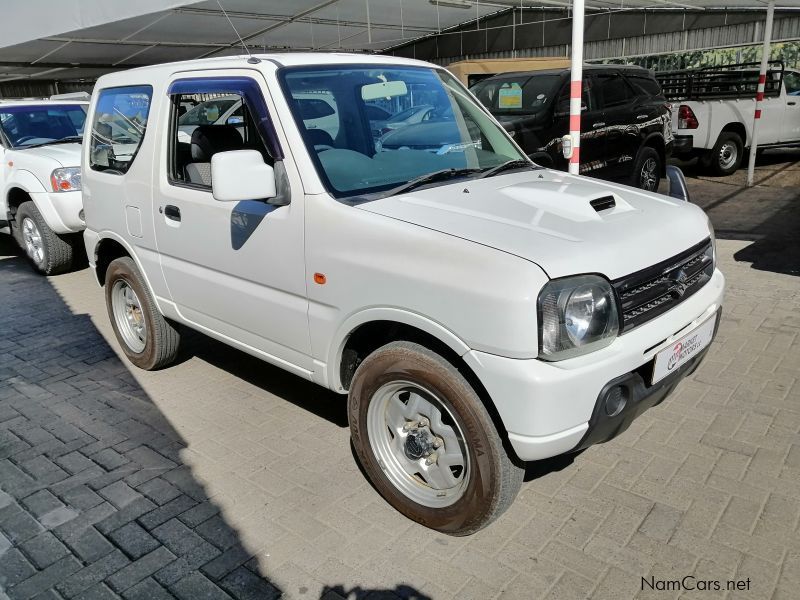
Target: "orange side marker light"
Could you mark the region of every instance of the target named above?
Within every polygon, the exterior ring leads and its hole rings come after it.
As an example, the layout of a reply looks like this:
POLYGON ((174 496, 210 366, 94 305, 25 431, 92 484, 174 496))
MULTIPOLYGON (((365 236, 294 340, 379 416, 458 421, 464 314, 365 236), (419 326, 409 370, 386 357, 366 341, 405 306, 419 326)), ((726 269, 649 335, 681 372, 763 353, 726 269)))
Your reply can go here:
POLYGON ((326 283, 327 279, 325 275, 321 273, 318 272, 314 274, 314 282, 318 284, 323 285, 326 283))

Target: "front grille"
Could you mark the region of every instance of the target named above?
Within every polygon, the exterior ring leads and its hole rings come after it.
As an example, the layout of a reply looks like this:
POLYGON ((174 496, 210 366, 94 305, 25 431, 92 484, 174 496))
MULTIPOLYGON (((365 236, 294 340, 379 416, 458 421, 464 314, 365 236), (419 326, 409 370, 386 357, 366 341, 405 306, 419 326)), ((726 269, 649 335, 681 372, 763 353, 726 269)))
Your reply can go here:
POLYGON ((612 282, 620 304, 621 316, 620 332, 626 332, 660 315, 681 303, 700 289, 708 282, 713 274, 713 250, 711 242, 709 239, 676 256, 651 267, 624 277, 612 282))

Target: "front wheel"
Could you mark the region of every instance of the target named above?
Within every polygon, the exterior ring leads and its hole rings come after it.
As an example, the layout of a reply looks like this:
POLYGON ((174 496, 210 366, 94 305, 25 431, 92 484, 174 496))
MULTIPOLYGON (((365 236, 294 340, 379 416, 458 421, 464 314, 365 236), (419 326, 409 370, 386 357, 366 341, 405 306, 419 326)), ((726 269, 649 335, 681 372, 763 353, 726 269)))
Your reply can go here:
POLYGON ((37 271, 46 275, 52 275, 65 272, 70 269, 73 263, 74 254, 73 241, 66 236, 62 236, 52 231, 33 201, 25 201, 18 207, 15 219, 15 236, 19 245, 25 252, 30 262, 37 271))
POLYGON ((643 147, 639 152, 636 159, 632 176, 632 185, 644 190, 653 192, 657 191, 660 184, 661 174, 663 170, 663 166, 661 158, 658 152, 653 147, 643 147))
POLYGON ((362 362, 354 375, 349 396, 348 409, 352 440, 357 455, 373 484, 389 503, 406 516, 423 525, 451 535, 468 535, 486 526, 498 517, 510 506, 521 485, 524 469, 513 462, 504 449, 502 440, 486 408, 472 387, 454 366, 437 354, 418 344, 402 341, 391 343, 377 350, 362 362))
POLYGON ((107 309, 116 337, 128 359, 135 365, 145 370, 153 370, 166 366, 174 361, 177 354, 180 338, 178 330, 161 315, 147 286, 134 261, 128 257, 121 257, 111 262, 107 270, 105 284, 105 294, 107 309))

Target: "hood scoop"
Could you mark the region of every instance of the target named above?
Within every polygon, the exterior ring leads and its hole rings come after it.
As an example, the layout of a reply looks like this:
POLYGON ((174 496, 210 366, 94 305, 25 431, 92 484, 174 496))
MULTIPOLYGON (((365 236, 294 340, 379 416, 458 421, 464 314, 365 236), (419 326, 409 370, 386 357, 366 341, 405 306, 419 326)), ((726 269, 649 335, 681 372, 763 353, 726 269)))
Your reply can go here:
POLYGON ((613 195, 610 195, 597 198, 590 201, 590 205, 598 212, 616 207, 616 201, 613 195))

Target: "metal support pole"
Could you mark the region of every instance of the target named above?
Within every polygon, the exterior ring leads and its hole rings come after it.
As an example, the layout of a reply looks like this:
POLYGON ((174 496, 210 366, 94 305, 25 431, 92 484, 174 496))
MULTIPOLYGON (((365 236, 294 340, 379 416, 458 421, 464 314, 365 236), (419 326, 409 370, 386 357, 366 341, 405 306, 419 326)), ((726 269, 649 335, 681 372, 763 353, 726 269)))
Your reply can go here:
POLYGON ((765 87, 766 77, 770 55, 770 48, 773 25, 774 12, 775 4, 774 0, 770 0, 768 6, 764 33, 762 53, 755 107, 752 130, 752 136, 748 163, 747 178, 747 186, 751 188, 754 184, 754 174, 755 162, 758 145, 758 129, 762 111, 761 106, 763 100, 765 87))
POLYGON ((572 10, 571 80, 570 95, 570 117, 569 122, 570 136, 572 143, 572 154, 569 160, 569 174, 579 174, 580 166, 581 103, 582 89, 582 74, 584 31, 584 0, 573 0, 572 10))

